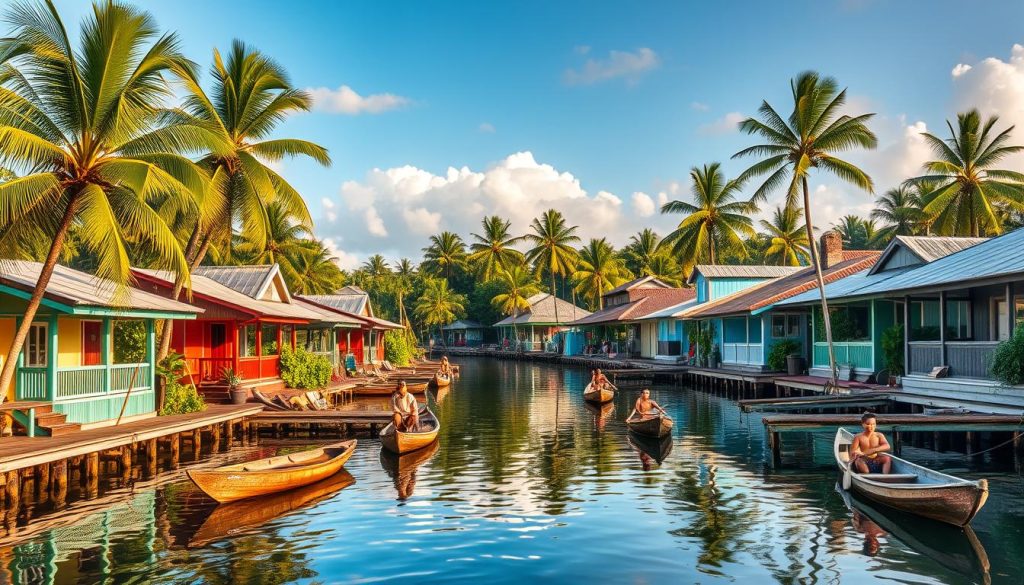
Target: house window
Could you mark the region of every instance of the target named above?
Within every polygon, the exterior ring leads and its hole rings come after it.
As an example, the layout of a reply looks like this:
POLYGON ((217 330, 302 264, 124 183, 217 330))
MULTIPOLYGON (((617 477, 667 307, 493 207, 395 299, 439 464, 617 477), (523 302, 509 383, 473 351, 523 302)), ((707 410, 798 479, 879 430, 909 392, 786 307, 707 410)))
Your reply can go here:
POLYGON ((47 367, 48 331, 48 324, 44 323, 39 324, 34 324, 30 327, 25 346, 25 367, 47 367))
MULTIPOLYGON (((836 307, 830 307, 831 324, 833 341, 838 342, 859 342, 870 341, 871 329, 871 310, 869 305, 844 305, 836 307)), ((820 307, 814 307, 814 339, 818 342, 826 341, 826 336, 823 321, 823 315, 820 307)))
POLYGON ((256 332, 256 325, 250 324, 242 327, 240 331, 239 340, 240 349, 239 354, 242 357, 253 357, 257 355, 256 332))
POLYGON ((800 316, 796 315, 772 315, 772 338, 800 337, 800 316))
POLYGON ((262 325, 261 355, 266 356, 275 355, 279 354, 278 337, 279 326, 276 324, 266 323, 262 325))
POLYGON ((296 348, 300 347, 307 350, 311 350, 312 337, 311 336, 311 331, 304 329, 299 329, 296 333, 296 348))
POLYGON ((281 334, 282 344, 292 347, 292 337, 293 325, 281 325, 281 334))
POLYGON ((911 301, 909 318, 910 322, 910 340, 915 341, 938 341, 940 338, 939 317, 940 313, 938 301, 911 301))
POLYGON ((968 300, 948 300, 946 304, 946 338, 950 340, 964 340, 970 338, 970 323, 971 317, 970 304, 968 300))

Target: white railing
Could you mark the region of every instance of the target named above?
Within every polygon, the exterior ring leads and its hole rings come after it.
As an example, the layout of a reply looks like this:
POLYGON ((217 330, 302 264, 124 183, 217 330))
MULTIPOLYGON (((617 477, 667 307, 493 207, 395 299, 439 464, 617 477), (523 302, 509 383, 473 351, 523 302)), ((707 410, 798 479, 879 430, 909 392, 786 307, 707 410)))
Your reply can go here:
POLYGON ((722 362, 729 364, 758 365, 763 365, 764 361, 763 356, 763 344, 759 343, 725 343, 722 347, 722 362))

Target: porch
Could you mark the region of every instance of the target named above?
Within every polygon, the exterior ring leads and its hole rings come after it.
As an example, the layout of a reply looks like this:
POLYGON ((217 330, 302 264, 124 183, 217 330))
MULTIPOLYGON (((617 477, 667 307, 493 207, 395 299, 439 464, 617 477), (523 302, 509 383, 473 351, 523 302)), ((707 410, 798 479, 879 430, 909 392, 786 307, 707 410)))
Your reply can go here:
POLYGON ((765 355, 762 340, 762 319, 758 317, 747 317, 722 318, 722 333, 721 360, 723 365, 755 366, 759 367, 765 365, 765 355))

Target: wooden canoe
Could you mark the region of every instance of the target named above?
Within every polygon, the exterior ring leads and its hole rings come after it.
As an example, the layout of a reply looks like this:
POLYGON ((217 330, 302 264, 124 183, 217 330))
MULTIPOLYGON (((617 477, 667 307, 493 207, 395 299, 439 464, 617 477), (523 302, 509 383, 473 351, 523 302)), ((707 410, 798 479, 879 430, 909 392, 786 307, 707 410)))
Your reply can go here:
POLYGON ((218 505, 212 510, 192 537, 188 541, 188 548, 199 547, 260 526, 276 518, 313 505, 332 496, 341 490, 355 483, 355 478, 343 468, 341 471, 315 483, 299 488, 259 498, 242 500, 218 505))
POLYGON ((288 410, 283 406, 274 402, 263 394, 259 390, 253 389, 252 392, 255 399, 260 403, 269 409, 279 411, 288 410))
POLYGON ((436 440, 440 429, 440 424, 437 418, 428 408, 424 407, 420 412, 419 422, 420 430, 416 432, 401 432, 396 429, 393 423, 389 423, 380 433, 380 439, 383 447, 394 453, 403 454, 428 446, 436 440))
MULTIPOLYGON (((913 550, 941 566, 956 572, 975 582, 989 583, 990 562, 983 546, 970 526, 957 527, 875 504, 863 496, 842 489, 837 483, 836 488, 848 509, 852 512, 860 514, 875 525, 913 550)), ((863 519, 859 524, 855 522, 854 529, 864 532, 863 519)))
POLYGON ((206 494, 222 503, 284 491, 308 485, 329 477, 340 470, 355 451, 356 440, 349 440, 306 451, 221 467, 211 470, 188 470, 188 476, 206 494))
POLYGON ((634 411, 626 421, 627 427, 631 431, 641 435, 658 438, 663 437, 670 434, 673 424, 673 420, 662 414, 649 415, 645 417, 634 411))
MULTIPOLYGON (((889 454, 892 461, 891 474, 862 474, 852 470, 849 472, 852 489, 870 499, 895 509, 958 526, 966 526, 986 502, 988 495, 987 480, 970 481, 926 468, 889 454)), ((836 434, 834 442, 834 455, 839 469, 845 473, 848 467, 850 446, 854 435, 841 427, 836 434)))
POLYGON ((599 389, 593 389, 593 384, 589 384, 584 388, 583 396, 584 400, 589 402, 601 404, 609 402, 613 400, 615 394, 613 390, 607 386, 599 389))
MULTIPOLYGON (((390 396, 395 390, 395 384, 375 384, 371 385, 359 386, 353 388, 352 392, 354 396, 390 396)), ((407 384, 407 388, 409 392, 418 395, 423 395, 428 388, 428 384, 425 383, 421 384, 407 384)))
POLYGON ((433 386, 439 388, 448 387, 451 383, 451 377, 439 374, 435 374, 431 382, 433 386))

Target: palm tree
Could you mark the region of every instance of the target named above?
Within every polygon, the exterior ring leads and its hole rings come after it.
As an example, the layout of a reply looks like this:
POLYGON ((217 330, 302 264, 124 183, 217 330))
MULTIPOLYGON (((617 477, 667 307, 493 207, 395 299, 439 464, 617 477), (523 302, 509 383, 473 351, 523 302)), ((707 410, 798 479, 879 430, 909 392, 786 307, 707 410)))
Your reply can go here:
POLYGON ((330 250, 325 247, 321 241, 313 239, 308 247, 293 260, 297 278, 296 283, 289 288, 294 293, 302 295, 327 294, 334 292, 344 284, 345 278, 344 274, 337 265, 337 258, 331 255, 330 250))
POLYGON ((468 260, 478 266, 481 278, 486 282, 496 277, 500 271, 509 269, 513 264, 523 261, 523 253, 511 247, 521 241, 523 237, 511 237, 509 233, 511 222, 495 215, 486 217, 482 220, 483 234, 472 233, 471 235, 475 241, 470 245, 470 253, 468 260))
POLYGON ((630 271, 636 274, 651 275, 651 266, 657 256, 665 256, 665 249, 659 248, 660 238, 653 229, 646 228, 631 237, 627 245, 621 250, 621 255, 630 271))
MULTIPOLYGON (((869 176, 856 166, 834 155, 858 147, 872 149, 877 146, 877 138, 865 125, 874 114, 850 115, 840 114, 846 101, 846 90, 839 91, 837 83, 831 76, 822 78, 815 72, 808 71, 800 74, 791 84, 794 111, 785 119, 765 100, 759 109, 761 119, 749 118, 740 123, 740 130, 758 136, 766 141, 739 151, 734 157, 757 156, 766 158, 755 163, 739 176, 744 180, 753 176, 768 175, 752 197, 752 202, 759 203, 773 190, 785 186, 787 207, 796 208, 802 191, 805 228, 809 242, 814 242, 814 237, 808 177, 813 169, 819 168, 871 193, 874 187, 869 176)), ((815 245, 810 245, 810 250, 822 303, 823 321, 829 353, 832 386, 837 383, 837 377, 830 319, 819 256, 815 245)))
POLYGON ((267 231, 261 243, 247 235, 235 239, 239 243, 225 250, 224 258, 231 264, 278 264, 289 289, 298 285, 299 279, 296 263, 299 257, 309 252, 312 241, 306 238, 311 234, 302 223, 297 222, 280 201, 275 200, 266 207, 266 215, 267 231))
POLYGON ((938 158, 923 165, 929 174, 911 179, 910 182, 933 181, 933 189, 922 196, 925 213, 934 217, 933 228, 938 235, 977 236, 1002 233, 1002 226, 998 218, 999 209, 1024 211, 1024 173, 995 168, 998 163, 1010 155, 1021 151, 1024 147, 1008 145, 1013 126, 997 133, 992 131, 999 118, 994 115, 983 122, 978 111, 974 109, 958 115, 956 128, 947 120, 951 138, 943 140, 929 133, 922 134, 938 158))
POLYGON ((913 186, 905 184, 888 190, 877 199, 875 208, 871 213, 871 218, 887 224, 882 229, 885 233, 886 240, 894 236, 907 235, 913 235, 919 232, 927 217, 921 207, 921 201, 913 186))
POLYGON ((738 250, 741 256, 745 256, 745 248, 742 235, 749 237, 755 234, 749 215, 753 210, 747 202, 737 200, 742 184, 739 180, 726 180, 718 162, 691 168, 691 191, 695 204, 674 200, 663 205, 661 213, 683 213, 687 214, 674 230, 660 244, 671 249, 687 269, 701 262, 716 263, 723 248, 738 250))
POLYGON ((450 285, 452 268, 462 268, 466 266, 467 258, 464 242, 460 236, 452 232, 446 231, 430 237, 431 244, 423 250, 425 259, 420 267, 435 275, 443 274, 450 285))
POLYGON ((548 273, 550 280, 550 291, 553 298, 555 323, 559 324, 557 296, 555 285, 555 275, 566 277, 572 272, 577 260, 577 251, 570 245, 581 240, 575 233, 579 226, 569 226, 560 212, 554 209, 549 209, 531 223, 532 232, 524 237, 535 245, 526 254, 526 259, 533 263, 538 274, 548 273))
POLYGON ((773 261, 779 265, 790 266, 800 266, 809 260, 808 249, 810 245, 804 225, 800 224, 801 208, 790 208, 776 207, 772 220, 761 220, 760 225, 765 229, 770 240, 770 244, 765 253, 766 261, 773 261))
MULTIPOLYGON (((44 241, 49 244, 38 279, 7 355, 19 355, 72 225, 82 248, 95 255, 97 275, 123 285, 131 281, 129 245, 143 244, 158 266, 174 271, 188 283, 187 261, 161 210, 192 213, 209 184, 203 172, 180 153, 196 147, 208 148, 207 136, 190 133, 178 122, 161 117, 160 104, 173 96, 165 77, 171 74, 192 78, 192 65, 179 51, 178 38, 172 34, 160 35, 152 16, 135 8, 110 2, 96 4, 81 28, 80 49, 74 49, 54 5, 14 4, 6 17, 14 28, 9 36, 0 40, 0 165, 24 175, 0 184, 0 258, 15 258, 21 242, 44 241), (178 142, 153 140, 160 135, 180 135, 178 142)), ((11 384, 17 359, 7 359, 0 374, 0 389, 11 384)))
POLYGON ((493 297, 491 301, 492 305, 504 314, 513 316, 513 336, 515 340, 519 340, 516 322, 519 312, 531 309, 528 298, 540 292, 534 277, 524 264, 519 263, 499 272, 498 277, 503 292, 493 297))
MULTIPOLYGON (((193 226, 185 248, 190 267, 198 266, 203 260, 210 246, 219 241, 230 252, 233 226, 239 226, 252 246, 263 249, 271 232, 269 205, 274 201, 305 229, 312 231, 312 221, 302 196, 266 162, 279 162, 285 157, 304 156, 329 167, 330 159, 326 149, 312 142, 291 138, 267 138, 289 114, 309 110, 312 102, 307 92, 293 88, 283 67, 237 39, 232 45, 225 61, 219 51, 214 50, 212 72, 214 82, 208 94, 194 77, 186 77, 184 85, 188 92, 183 108, 166 114, 192 132, 215 137, 219 148, 204 150, 199 162, 211 174, 213 187, 207 195, 198 218, 184 220, 193 226)), ((161 337, 159 356, 166 355, 169 348, 171 328, 166 320, 161 337)), ((153 141, 174 143, 181 139, 176 135, 156 135, 153 141)), ((179 278, 172 293, 175 300, 180 296, 182 285, 179 278)))
POLYGON ((432 325, 437 325, 440 333, 441 327, 452 322, 464 311, 465 297, 451 290, 446 280, 435 278, 431 278, 426 281, 426 288, 414 306, 414 313, 428 329, 432 325))
POLYGON ((404 301, 405 295, 409 293, 412 287, 413 280, 416 274, 416 267, 409 258, 401 258, 395 268, 393 281, 392 284, 399 311, 399 316, 400 322, 408 331, 410 327, 409 321, 405 312, 404 301))
POLYGON ((887 231, 879 229, 874 219, 865 219, 857 215, 849 214, 842 217, 838 223, 832 226, 833 230, 841 235, 845 247, 852 250, 865 250, 876 249, 886 242, 887 231))
POLYGON ((675 258, 667 254, 659 254, 652 258, 647 270, 643 274, 657 278, 662 281, 671 286, 678 287, 682 285, 685 275, 675 258))
POLYGON ((626 282, 632 276, 621 259, 617 257, 613 248, 604 238, 598 239, 592 239, 579 252, 579 258, 573 278, 576 283, 576 292, 593 300, 593 306, 599 310, 603 308, 602 294, 626 282))

